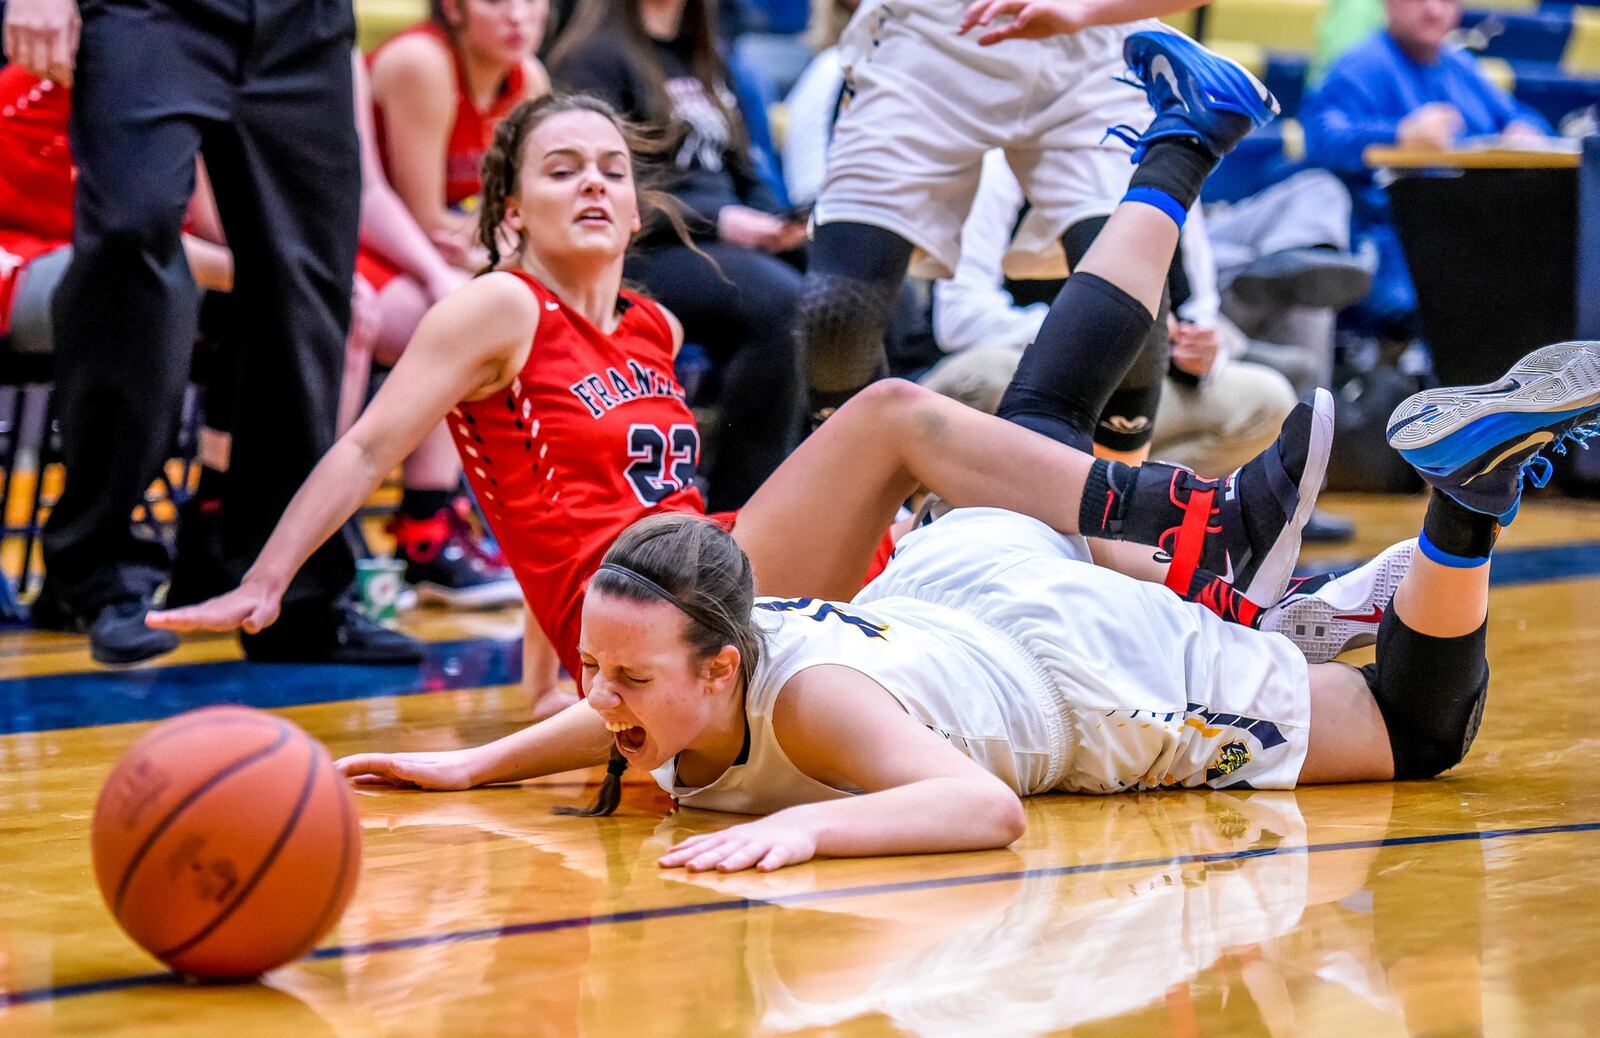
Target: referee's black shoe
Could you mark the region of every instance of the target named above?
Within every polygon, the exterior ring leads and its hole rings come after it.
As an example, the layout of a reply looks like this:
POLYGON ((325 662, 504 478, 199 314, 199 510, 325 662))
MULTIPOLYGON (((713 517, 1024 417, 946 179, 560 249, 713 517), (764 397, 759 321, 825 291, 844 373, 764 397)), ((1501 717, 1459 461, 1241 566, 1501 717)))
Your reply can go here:
POLYGON ((246 658, 255 662, 335 663, 379 665, 411 665, 420 663, 424 655, 422 643, 415 638, 372 621, 348 598, 342 598, 330 607, 299 605, 286 607, 273 625, 255 634, 241 632, 240 641, 246 658))

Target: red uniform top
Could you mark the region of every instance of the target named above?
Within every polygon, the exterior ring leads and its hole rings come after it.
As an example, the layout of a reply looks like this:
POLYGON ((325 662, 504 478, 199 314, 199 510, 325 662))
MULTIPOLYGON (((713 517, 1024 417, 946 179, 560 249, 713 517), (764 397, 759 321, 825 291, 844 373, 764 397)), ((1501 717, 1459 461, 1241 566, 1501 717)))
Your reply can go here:
MULTIPOLYGON (((481 192, 481 168, 496 126, 519 103, 525 99, 526 85, 524 70, 520 64, 510 69, 488 109, 481 111, 473 105, 464 73, 449 36, 433 22, 427 21, 404 30, 375 50, 369 59, 369 69, 376 62, 378 55, 396 39, 420 34, 436 40, 449 52, 455 73, 456 113, 447 147, 446 205, 458 207, 481 192)), ((374 113, 380 153, 387 174, 390 170, 383 111, 376 105, 374 113)))
POLYGON ((71 91, 31 75, 15 64, 0 68, 0 334, 7 330, 17 274, 32 258, 71 243, 75 172, 68 140, 71 91))
POLYGON ((699 459, 700 435, 674 373, 672 331, 659 306, 627 291, 619 298, 620 322, 610 335, 603 333, 528 274, 514 270, 540 301, 539 323, 526 364, 508 388, 495 396, 457 406, 448 422, 468 477, 536 619, 571 675, 580 674, 577 650, 584 587, 620 531, 644 515, 660 511, 704 513, 704 501, 693 481, 699 459))

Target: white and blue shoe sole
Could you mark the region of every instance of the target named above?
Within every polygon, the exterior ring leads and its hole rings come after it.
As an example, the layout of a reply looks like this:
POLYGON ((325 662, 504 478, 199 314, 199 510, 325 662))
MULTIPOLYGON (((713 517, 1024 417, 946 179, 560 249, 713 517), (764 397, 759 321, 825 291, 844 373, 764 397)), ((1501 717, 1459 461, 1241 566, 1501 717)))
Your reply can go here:
POLYGON ((1600 342, 1574 341, 1544 347, 1519 360, 1500 381, 1486 385, 1432 389, 1412 395, 1393 412, 1387 426, 1388 442, 1416 468, 1439 474, 1450 474, 1503 444, 1521 450, 1532 444, 1520 442, 1542 430, 1600 408, 1600 342))
POLYGON ((1348 651, 1374 644, 1379 626, 1405 573, 1409 571, 1417 547, 1415 537, 1391 546, 1360 567, 1334 579, 1315 592, 1295 596, 1264 613, 1260 629, 1285 635, 1299 648, 1310 664, 1327 662, 1348 651))

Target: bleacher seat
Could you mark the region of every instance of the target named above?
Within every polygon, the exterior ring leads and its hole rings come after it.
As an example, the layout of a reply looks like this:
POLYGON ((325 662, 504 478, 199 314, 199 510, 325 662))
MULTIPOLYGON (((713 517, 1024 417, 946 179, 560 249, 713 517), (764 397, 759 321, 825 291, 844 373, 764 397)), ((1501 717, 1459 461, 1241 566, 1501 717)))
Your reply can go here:
POLYGON ((1575 8, 1571 10, 1572 20, 1572 31, 1565 51, 1561 56, 1561 67, 1570 74, 1600 75, 1600 10, 1585 8, 1575 8))
POLYGON ((1517 78, 1514 93, 1517 99, 1538 111, 1554 126, 1567 115, 1586 106, 1600 103, 1600 77, 1570 75, 1558 67, 1525 65, 1517 67, 1517 78))
POLYGON ((1322 0, 1217 0, 1208 7, 1205 19, 1205 35, 1209 46, 1211 40, 1233 40, 1254 43, 1270 50, 1281 50, 1308 53, 1314 48, 1317 22, 1323 7, 1322 0))
POLYGON ((1192 37, 1196 36, 1198 17, 1196 10, 1190 10, 1162 16, 1161 21, 1192 37))
POLYGON ((1293 117, 1297 115, 1305 90, 1305 79, 1311 62, 1306 54, 1283 52, 1271 52, 1268 56, 1265 74, 1263 81, 1278 99, 1283 117, 1293 117))
POLYGON ((1470 10, 1463 13, 1461 37, 1466 46, 1478 53, 1515 62, 1555 63, 1560 61, 1572 31, 1573 22, 1566 12, 1510 13, 1500 11, 1470 10))
POLYGON ((407 27, 429 17, 429 6, 427 0, 356 0, 355 7, 357 26, 358 42, 362 50, 369 53, 390 36, 407 27))

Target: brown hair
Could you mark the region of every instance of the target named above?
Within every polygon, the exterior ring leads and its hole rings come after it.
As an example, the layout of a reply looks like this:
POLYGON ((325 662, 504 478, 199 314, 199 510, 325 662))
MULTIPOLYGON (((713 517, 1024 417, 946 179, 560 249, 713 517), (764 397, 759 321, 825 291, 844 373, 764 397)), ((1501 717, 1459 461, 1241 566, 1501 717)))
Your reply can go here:
MULTIPOLYGON (((671 601, 686 617, 682 637, 696 663, 705 661, 730 644, 739 651, 742 679, 747 681, 760 662, 764 637, 752 618, 755 594, 753 568, 743 550, 722 526, 702 516, 680 513, 666 513, 645 517, 630 525, 611 546, 588 586, 588 593, 602 593, 635 602, 671 601)), ((620 800, 621 776, 627 766, 626 758, 613 746, 606 776, 594 805, 585 809, 557 808, 557 813, 599 816, 612 814, 620 800)))
POLYGON ((486 271, 496 269, 502 257, 503 231, 507 200, 519 191, 524 147, 528 137, 547 118, 569 112, 591 112, 610 121, 621 134, 633 160, 636 188, 644 234, 660 221, 666 221, 685 245, 694 248, 677 199, 653 186, 654 158, 661 150, 660 137, 624 119, 607 101, 584 93, 554 93, 519 104, 497 126, 483 164, 478 236, 490 255, 486 271))
MULTIPOLYGON (((672 119, 672 104, 666 90, 666 77, 640 13, 640 0, 580 0, 569 23, 564 25, 549 55, 549 65, 559 78, 562 64, 572 56, 602 41, 620 46, 629 65, 645 80, 647 96, 641 100, 644 111, 629 113, 650 123, 666 124, 672 119)), ((723 104, 729 73, 718 46, 716 27, 716 0, 685 0, 680 23, 680 36, 690 43, 689 70, 703 87, 709 100, 723 109, 737 149, 749 146, 741 114, 723 104)))

